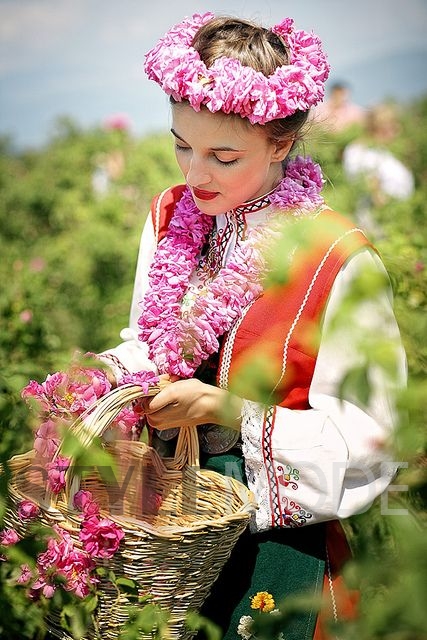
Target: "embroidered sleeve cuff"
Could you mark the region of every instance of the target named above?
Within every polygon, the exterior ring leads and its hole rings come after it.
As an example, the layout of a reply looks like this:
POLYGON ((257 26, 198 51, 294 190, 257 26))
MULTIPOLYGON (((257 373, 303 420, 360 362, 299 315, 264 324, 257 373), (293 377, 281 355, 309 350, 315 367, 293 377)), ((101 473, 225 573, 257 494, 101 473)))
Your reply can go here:
POLYGON ((126 374, 147 370, 158 373, 155 364, 149 360, 147 352, 147 345, 134 339, 130 330, 125 330, 120 334, 124 341, 116 347, 98 354, 99 359, 106 363, 112 370, 118 382, 126 374))
POLYGON ((242 415, 242 447, 248 484, 258 503, 258 508, 251 524, 251 531, 261 531, 275 527, 295 528, 337 517, 343 484, 348 462, 348 453, 345 443, 333 423, 323 412, 310 410, 302 412, 244 401, 242 415))

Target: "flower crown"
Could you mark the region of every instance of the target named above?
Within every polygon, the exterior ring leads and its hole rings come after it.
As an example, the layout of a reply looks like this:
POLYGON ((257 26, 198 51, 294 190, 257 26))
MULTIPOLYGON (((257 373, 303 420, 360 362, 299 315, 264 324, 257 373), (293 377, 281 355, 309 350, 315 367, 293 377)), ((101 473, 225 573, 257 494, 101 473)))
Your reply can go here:
POLYGON ((289 116, 299 110, 305 112, 324 98, 324 83, 328 78, 330 67, 321 46, 321 40, 312 33, 294 29, 294 21, 288 17, 270 30, 281 37, 288 49, 290 64, 279 67, 268 77, 252 68, 241 64, 237 59, 223 57, 217 58, 209 69, 200 58, 199 53, 191 46, 198 29, 215 17, 209 12, 202 15, 196 14, 171 28, 146 55, 144 68, 148 78, 157 82, 165 92, 177 101, 187 100, 195 111, 199 111, 203 104, 212 112, 236 113, 253 123, 264 124, 272 120, 289 116))

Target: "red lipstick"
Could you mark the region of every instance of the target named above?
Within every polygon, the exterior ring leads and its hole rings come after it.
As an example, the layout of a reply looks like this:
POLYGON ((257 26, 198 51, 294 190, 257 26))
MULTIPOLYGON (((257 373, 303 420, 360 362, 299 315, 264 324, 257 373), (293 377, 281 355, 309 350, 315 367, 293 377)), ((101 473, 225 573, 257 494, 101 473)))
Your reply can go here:
POLYGON ((203 190, 193 187, 192 192, 193 190, 193 195, 198 199, 206 201, 214 199, 218 194, 218 192, 207 191, 203 190))

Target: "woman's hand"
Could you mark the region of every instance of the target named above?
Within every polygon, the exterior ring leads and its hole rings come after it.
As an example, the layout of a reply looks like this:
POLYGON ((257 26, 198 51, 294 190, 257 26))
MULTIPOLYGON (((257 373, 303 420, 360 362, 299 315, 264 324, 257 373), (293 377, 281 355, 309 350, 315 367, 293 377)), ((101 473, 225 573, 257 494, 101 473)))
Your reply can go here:
POLYGON ((142 399, 142 405, 148 424, 155 429, 161 430, 184 426, 194 426, 207 423, 214 423, 240 430, 240 419, 242 400, 226 391, 215 386, 206 384, 197 379, 186 379, 167 384, 157 395, 142 399))

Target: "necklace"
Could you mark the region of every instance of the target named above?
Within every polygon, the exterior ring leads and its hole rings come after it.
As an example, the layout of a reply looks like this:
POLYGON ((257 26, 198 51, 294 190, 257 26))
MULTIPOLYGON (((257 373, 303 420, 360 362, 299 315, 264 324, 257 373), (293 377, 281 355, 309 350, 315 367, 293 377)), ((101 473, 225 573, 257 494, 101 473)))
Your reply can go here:
MULTIPOLYGON (((197 267, 200 253, 213 226, 214 218, 199 211, 188 187, 177 204, 166 235, 157 248, 149 274, 149 286, 141 304, 142 312, 138 322, 140 330, 139 339, 147 343, 150 358, 157 366, 159 373, 168 373, 184 378, 192 377, 200 364, 219 349, 219 339, 242 314, 244 308, 262 293, 262 276, 265 270, 265 262, 261 248, 262 241, 268 233, 268 224, 251 230, 246 239, 236 246, 226 265, 221 268, 213 279, 203 287, 191 305, 183 304, 193 270, 197 267)), ((278 210, 276 215, 290 214, 296 217, 312 212, 323 202, 320 192, 323 182, 320 167, 309 158, 298 156, 287 163, 284 177, 269 198, 271 204, 278 210)))

